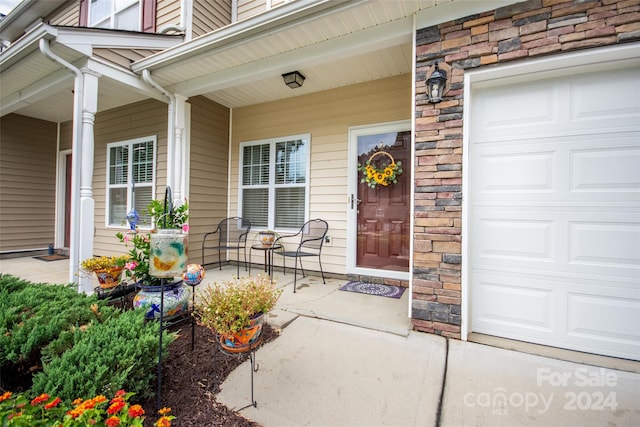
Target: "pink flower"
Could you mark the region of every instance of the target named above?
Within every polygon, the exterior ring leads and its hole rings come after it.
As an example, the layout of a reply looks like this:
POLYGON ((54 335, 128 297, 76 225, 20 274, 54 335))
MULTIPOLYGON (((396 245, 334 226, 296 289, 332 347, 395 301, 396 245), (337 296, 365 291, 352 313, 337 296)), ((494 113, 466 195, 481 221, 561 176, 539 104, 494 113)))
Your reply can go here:
POLYGON ((130 237, 128 235, 124 235, 123 240, 123 241, 126 245, 130 240, 130 237))
POLYGON ((182 230, 184 233, 188 233, 189 231, 189 225, 187 224, 183 224, 182 226, 182 230))
POLYGON ((129 262, 125 264, 124 268, 127 270, 132 271, 136 268, 138 264, 134 261, 133 262, 129 262))

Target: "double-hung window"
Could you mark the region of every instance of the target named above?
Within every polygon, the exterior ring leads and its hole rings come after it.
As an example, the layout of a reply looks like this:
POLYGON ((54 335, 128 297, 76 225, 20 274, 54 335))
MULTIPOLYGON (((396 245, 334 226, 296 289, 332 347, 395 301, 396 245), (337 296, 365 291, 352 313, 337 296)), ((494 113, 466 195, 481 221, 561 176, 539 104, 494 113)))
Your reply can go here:
POLYGON ((152 199, 155 180, 155 164, 156 136, 108 144, 107 149, 107 212, 106 225, 111 226, 127 226, 126 216, 134 207, 141 218, 139 225, 143 227, 150 227, 150 218, 145 211, 152 199))
POLYGON ((240 186, 239 209, 241 216, 250 220, 253 228, 258 229, 287 230, 295 230, 300 228, 306 220, 308 208, 308 198, 310 134, 243 143, 240 147, 240 186))
POLYGON ((90 0, 89 7, 89 26, 101 28, 140 31, 140 24, 141 20, 140 16, 140 0, 90 0))

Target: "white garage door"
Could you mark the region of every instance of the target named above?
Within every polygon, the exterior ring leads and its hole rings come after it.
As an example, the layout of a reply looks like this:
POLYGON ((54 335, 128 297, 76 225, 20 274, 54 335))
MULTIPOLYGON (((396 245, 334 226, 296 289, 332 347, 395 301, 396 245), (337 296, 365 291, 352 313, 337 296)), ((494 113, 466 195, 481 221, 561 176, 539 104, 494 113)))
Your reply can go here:
POLYGON ((473 85, 468 173, 470 178, 469 223, 469 268, 471 331, 599 354, 640 360, 640 68, 633 68, 586 72, 584 67, 576 68, 574 75, 541 80, 532 75, 524 82, 521 76, 517 83, 473 85))

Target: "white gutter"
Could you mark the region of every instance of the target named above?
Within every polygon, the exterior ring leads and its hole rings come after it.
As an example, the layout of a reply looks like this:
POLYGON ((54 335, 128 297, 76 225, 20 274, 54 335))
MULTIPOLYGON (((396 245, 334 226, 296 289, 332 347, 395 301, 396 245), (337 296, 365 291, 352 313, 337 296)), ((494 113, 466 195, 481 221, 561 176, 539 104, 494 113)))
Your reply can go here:
POLYGON ((169 99, 168 106, 167 157, 167 167, 166 186, 173 186, 174 158, 175 130, 175 113, 174 113, 176 101, 175 96, 152 79, 148 69, 144 69, 142 72, 142 78, 148 85, 160 91, 169 99))
POLYGON ((81 172, 82 112, 82 104, 84 89, 84 83, 81 71, 76 67, 53 53, 50 48, 49 41, 45 39, 40 39, 39 44, 40 50, 44 56, 60 64, 69 70, 75 75, 74 82, 74 101, 73 124, 72 147, 72 179, 71 188, 70 249, 70 254, 69 283, 78 283, 78 278, 75 272, 79 271, 79 245, 80 241, 79 228, 80 224, 79 211, 80 178, 81 172))

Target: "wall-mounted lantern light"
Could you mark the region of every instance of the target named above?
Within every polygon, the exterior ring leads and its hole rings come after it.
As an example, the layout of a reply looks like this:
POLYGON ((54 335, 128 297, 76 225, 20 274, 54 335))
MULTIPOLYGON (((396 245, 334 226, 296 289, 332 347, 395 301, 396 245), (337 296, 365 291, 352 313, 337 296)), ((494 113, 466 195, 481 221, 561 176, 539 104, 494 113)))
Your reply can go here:
POLYGON ((436 103, 441 102, 445 87, 447 79, 445 71, 439 69, 438 63, 436 60, 435 65, 435 69, 432 73, 430 77, 426 80, 428 98, 430 103, 436 103))
POLYGON ((298 88, 302 86, 305 79, 305 76, 300 73, 298 70, 292 72, 284 74, 282 76, 284 83, 292 89, 298 88))

